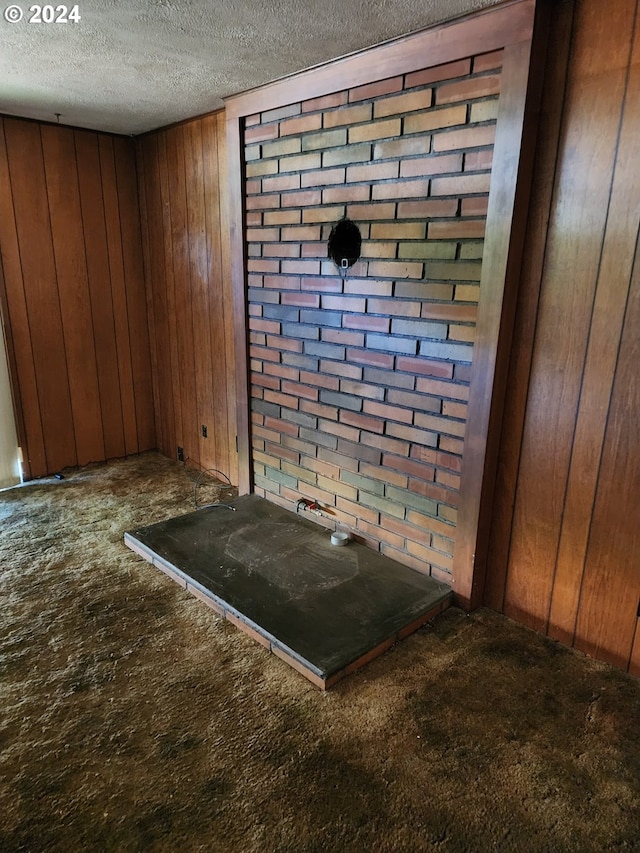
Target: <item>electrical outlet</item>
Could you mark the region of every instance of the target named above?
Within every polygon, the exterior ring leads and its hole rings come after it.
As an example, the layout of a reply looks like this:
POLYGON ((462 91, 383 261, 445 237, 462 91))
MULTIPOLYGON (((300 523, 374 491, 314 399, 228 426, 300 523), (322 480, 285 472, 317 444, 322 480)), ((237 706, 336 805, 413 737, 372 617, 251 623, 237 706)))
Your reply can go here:
POLYGON ((178 461, 182 462, 186 461, 184 459, 184 451, 183 447, 179 446, 177 448, 177 457, 178 461))
POLYGON ((207 438, 208 431, 206 425, 202 425, 201 429, 202 435, 203 438, 207 438))

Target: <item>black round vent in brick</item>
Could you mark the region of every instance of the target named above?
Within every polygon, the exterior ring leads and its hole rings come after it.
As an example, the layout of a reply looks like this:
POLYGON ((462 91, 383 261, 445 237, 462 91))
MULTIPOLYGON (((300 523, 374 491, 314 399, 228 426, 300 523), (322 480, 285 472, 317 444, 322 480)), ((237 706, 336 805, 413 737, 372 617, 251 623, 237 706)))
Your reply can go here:
POLYGON ((354 265, 360 256, 362 240, 360 231, 357 225, 345 216, 333 226, 328 241, 328 255, 342 271, 354 265))

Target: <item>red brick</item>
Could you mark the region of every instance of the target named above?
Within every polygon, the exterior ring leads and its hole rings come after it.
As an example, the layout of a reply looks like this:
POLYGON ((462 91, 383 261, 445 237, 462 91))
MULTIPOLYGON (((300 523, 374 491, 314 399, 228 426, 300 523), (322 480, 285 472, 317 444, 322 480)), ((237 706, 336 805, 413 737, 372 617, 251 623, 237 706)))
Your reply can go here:
POLYGON ((415 556, 446 569, 451 571, 452 565, 452 557, 442 554, 428 547, 407 540, 407 550, 415 556))
POLYGON ((306 468, 313 472, 320 474, 330 479, 336 480, 339 479, 340 472, 340 468, 337 466, 313 457, 303 457, 301 460, 301 464, 306 468))
POLYGON ((419 528, 422 528, 438 535, 441 535, 453 539, 455 535, 456 527, 441 520, 425 515, 414 510, 407 510, 407 521, 419 528))
POLYGON ((440 362, 422 358, 414 358, 403 356, 398 356, 396 367, 397 370, 405 371, 411 373, 451 379, 453 368, 451 364, 444 362, 440 362))
POLYGON ((377 242, 365 241, 362 247, 361 258, 378 258, 391 259, 396 257, 397 253, 397 243, 393 242, 377 242))
POLYGON ((267 416, 265 416, 264 422, 264 426, 271 430, 272 430, 294 437, 298 437, 299 428, 296 424, 278 419, 267 416))
POLYGON ((326 328, 321 329, 321 340, 326 342, 337 343, 347 346, 364 347, 365 340, 364 333, 347 331, 342 329, 326 328))
POLYGON ((360 364, 384 368, 393 368, 394 356, 384 353, 379 353, 371 351, 363 351, 350 348, 347 352, 347 361, 353 362, 360 364))
POLYGON ((366 430, 373 433, 383 434, 384 430, 384 423, 375 417, 370 417, 344 409, 340 413, 340 421, 357 428, 366 430))
POLYGON ((387 202, 386 203, 355 205, 349 205, 347 211, 347 216, 357 222, 361 220, 386 219, 395 219, 395 214, 396 204, 387 202))
MULTIPOLYGON (((362 378, 362 368, 351 365, 346 363, 321 360, 320 365, 320 371, 357 380, 362 378)), ((348 356, 351 351, 347 351, 347 358, 348 356)))
POLYGON ((400 177, 409 177, 429 175, 434 175, 451 172, 459 172, 462 167, 462 155, 458 153, 452 154, 422 157, 404 160, 401 164, 400 177))
POLYGON ((302 112, 309 112, 317 110, 322 111, 330 109, 347 103, 347 92, 343 91, 307 100, 302 102, 302 112))
POLYGON ((400 136, 401 128, 401 121, 399 118, 382 121, 376 121, 369 124, 359 125, 349 128, 348 137, 349 144, 353 143, 391 138, 400 136))
POLYGON ((280 386, 280 381, 277 377, 254 373, 251 376, 251 381, 252 385, 270 389, 273 390, 279 390, 280 386))
POLYGON ((408 278, 421 279, 423 274, 423 264, 418 262, 394 261, 373 261, 369 263, 369 270, 370 274, 376 277, 386 277, 396 279, 408 278))
POLYGON ((354 312, 365 312, 366 308, 366 300, 363 298, 327 295, 322 297, 322 307, 330 310, 334 310, 354 312))
POLYGON ((265 212, 263 216, 265 225, 295 224, 301 222, 301 210, 290 210, 271 211, 265 212))
POLYGON ((372 401, 365 400, 363 405, 364 413, 389 420, 398 421, 407 424, 411 424, 413 419, 413 412, 407 409, 403 409, 399 407, 372 401))
POLYGON ((381 160, 393 158, 401 158, 413 156, 423 156, 429 154, 431 147, 431 136, 423 134, 422 135, 381 142, 376 143, 374 147, 374 160, 381 160))
POLYGON ((446 177, 436 178, 431 181, 431 195, 435 196, 444 195, 458 195, 488 193, 490 182, 490 173, 482 174, 469 174, 446 177))
POLYGON ((328 376, 321 373, 313 373, 301 370, 299 378, 301 382, 335 391, 339 390, 339 381, 337 377, 333 376, 328 376))
POLYGON ((402 202, 398 203, 398 219, 409 218, 428 219, 436 217, 456 216, 458 204, 457 200, 438 199, 420 201, 402 202))
POLYGON ((320 129, 322 125, 322 118, 321 114, 309 114, 295 118, 291 118, 280 122, 280 137, 296 134, 302 134, 311 131, 320 129))
POLYGON ((300 175, 294 174, 286 175, 274 177, 264 178, 262 184, 263 192, 279 192, 283 190, 294 190, 300 188, 300 175))
POLYGON ((262 212, 258 210, 259 211, 248 211, 246 214, 246 226, 260 226, 262 223, 262 212))
POLYGON ((350 103, 361 100, 369 99, 400 91, 403 83, 402 77, 395 77, 350 89, 348 99, 350 103))
POLYGON ((464 59, 453 62, 439 65, 405 75, 405 88, 425 85, 436 82, 466 75, 470 73, 471 65, 471 59, 464 59))
POLYGON ((486 220, 482 219, 458 219, 454 220, 438 222, 436 221, 428 223, 428 233, 429 239, 446 239, 450 240, 455 239, 461 239, 480 238, 484 237, 486 225, 486 220))
POLYGON ((302 174, 302 187, 319 187, 336 184, 343 184, 345 179, 345 168, 328 169, 308 172, 302 174))
POLYGON ((325 404, 321 404, 311 400, 302 399, 300 403, 300 409, 305 412, 323 418, 333 420, 337 420, 338 414, 337 408, 325 404))
POLYGON ((484 72, 484 71, 496 69, 501 67, 503 63, 503 50, 502 49, 492 52, 483 54, 475 57, 473 61, 473 69, 474 73, 484 72))
POLYGON ((388 437, 388 436, 373 435, 363 431, 361 435, 361 442, 376 448, 384 452, 394 454, 400 456, 407 456, 409 451, 409 443, 406 441, 388 437))
POLYGON ((270 349, 256 346, 250 346, 250 355, 255 358, 276 362, 280 362, 280 357, 279 353, 270 349))
POLYGON ((247 228, 246 233, 247 241, 277 241, 280 237, 280 229, 276 228, 247 228))
POLYGON ((422 462, 418 462, 411 459, 403 458, 399 456, 385 454, 383 457, 383 465, 387 467, 411 476, 417 477, 425 481, 433 481, 435 474, 435 468, 422 462))
POLYGON ((476 77, 449 83, 445 83, 438 87, 436 94, 436 104, 444 104, 459 101, 466 101, 498 94, 500 90, 500 75, 486 75, 488 76, 476 77))
POLYGON ((495 139, 495 125, 490 125, 486 126, 481 126, 469 127, 453 131, 438 133, 433 138, 433 143, 434 151, 438 152, 451 150, 485 146, 493 144, 495 139))
POLYGON ((302 341, 295 339, 291 339, 283 337, 268 337, 267 342, 269 347, 273 347, 280 350, 297 353, 301 353, 303 348, 302 341))
POLYGON ((337 187, 324 190, 322 194, 323 204, 330 204, 340 202, 348 202, 369 201, 370 197, 370 187, 367 185, 346 185, 348 186, 337 187))
POLYGON ((299 292, 286 292, 281 295, 281 303, 285 305, 305 307, 313 307, 318 308, 320 305, 320 296, 315 294, 299 292))
POLYGON ((464 171, 483 170, 491 169, 493 157, 493 148, 468 152, 464 156, 464 171))
POLYGON ((365 476, 387 483, 394 485, 400 488, 407 488, 408 478, 406 475, 381 466, 373 466, 362 462, 360 468, 360 473, 365 476))
POLYGON ((344 205, 337 206, 324 206, 316 208, 305 208, 303 211, 303 223, 334 223, 344 216, 344 205))
POLYGON ((279 161, 277 170, 281 173, 302 171, 315 169, 319 169, 321 165, 321 154, 313 152, 284 158, 279 161))
POLYGON ((417 302, 411 302, 400 300, 372 299, 368 299, 368 311, 373 314, 387 314, 392 316, 411 317, 420 317, 420 311, 421 303, 417 302))
POLYGON ((245 185, 247 194, 257 194, 261 192, 262 186, 262 181, 258 179, 254 179, 252 180, 247 180, 245 185))
MULTIPOLYGON (((405 119, 404 126, 404 134, 422 133, 463 124, 466 122, 466 105, 459 105, 459 106, 430 110, 430 111, 409 116, 405 119)), ((443 134, 437 134, 436 138, 443 134)))
POLYGON ((268 289, 291 290, 300 290, 300 277, 287 275, 277 276, 273 276, 265 275, 264 278, 263 286, 268 289))
POLYGON ((341 292, 342 288, 342 280, 338 277, 333 278, 308 277, 302 279, 301 286, 303 290, 307 290, 318 291, 322 293, 329 292, 341 292))
POLYGON ((421 378, 416 379, 416 390, 421 393, 440 396, 460 400, 468 400, 469 394, 469 389, 466 385, 461 385, 451 382, 445 382, 430 378, 421 378))
POLYGON ((262 253, 264 257, 274 257, 294 259, 300 257, 300 245, 292 243, 279 243, 268 244, 264 244, 262 253))
POLYGON ((281 389, 284 393, 288 393, 297 396, 316 401, 318 398, 318 389, 299 383, 288 381, 282 381, 281 389))
POLYGON ((363 122, 370 121, 372 117, 372 104, 358 104, 358 105, 330 111, 324 114, 324 128, 331 128, 363 122))
POLYGON ((462 440, 443 435, 440 435, 439 446, 443 451, 455 454, 462 455, 464 445, 462 440))
POLYGON ((245 127, 249 127, 254 126, 261 123, 261 119, 259 113, 253 115, 245 117, 245 127))
MULTIPOLYGON (((374 200, 383 199, 402 199, 410 197, 421 197, 429 195, 429 186, 430 182, 427 178, 422 180, 419 179, 415 180, 398 181, 391 183, 382 183, 373 186, 372 197, 374 200)), ((471 177, 479 177, 477 176, 468 176, 471 177)))
POLYGON ((369 279, 363 279, 349 278, 344 285, 344 292, 348 294, 355 294, 374 295, 382 297, 387 296, 391 297, 393 288, 392 282, 369 279))
POLYGON ((272 194, 270 195, 250 196, 245 199, 245 205, 247 210, 253 210, 269 208, 280 208, 280 196, 276 194, 272 194))
POLYGON ((343 318, 343 326, 347 328, 358 329, 369 331, 388 333, 390 330, 390 321, 388 317, 379 317, 368 315, 345 315, 343 318))
POLYGON ((387 530, 383 527, 377 524, 373 525, 359 518, 358 523, 358 529, 362 530, 367 535, 391 545, 400 548, 404 547, 404 538, 387 530))
POLYGON ((320 265, 318 261, 308 260, 282 261, 282 273, 292 273, 312 275, 318 275, 320 271, 320 265))
POLYGON ((287 395, 271 390, 266 390, 264 396, 265 401, 271 402, 286 408, 297 410, 299 406, 299 398, 287 395))
POLYGON ((305 240, 320 240, 321 230, 319 226, 315 225, 305 225, 303 226, 295 226, 283 227, 281 230, 281 240, 285 242, 290 241, 298 242, 305 240))
POLYGON ((460 475, 449 472, 448 471, 438 470, 436 473, 436 481, 449 489, 459 490, 461 479, 460 475))
MULTIPOLYGON (((356 443, 359 439, 360 432, 358 429, 345 424, 337 422, 338 414, 338 410, 335 409, 331 422, 327 421, 319 421, 318 428, 321 432, 325 432, 356 443)), ((348 497, 350 496, 343 493, 343 496, 348 497)), ((357 497, 354 493, 353 498, 357 497)))
POLYGON ((463 322, 475 322, 477 314, 477 306, 470 304, 424 302, 422 305, 422 318, 440 320, 449 320, 463 322))
POLYGON ((264 372, 270 375, 277 376, 291 380, 297 381, 299 377, 299 371, 295 368, 286 366, 281 364, 271 363, 264 363, 264 372))
POLYGON ((314 243, 303 243, 301 247, 303 258, 322 258, 326 257, 326 242, 316 242, 314 243))
POLYGON ((399 166, 398 161, 391 160, 387 163, 370 163, 364 166, 349 166, 347 169, 347 181, 355 183, 357 181, 381 181, 393 178, 397 178, 399 173, 399 166))
POLYGON ((280 323, 276 321, 252 317, 249 319, 249 328, 254 331, 275 334, 279 334, 280 330, 280 323))
POLYGON ((376 102, 374 109, 374 115, 376 119, 383 117, 400 114, 404 115, 413 111, 429 109, 432 104, 432 90, 427 88, 395 96, 382 99, 376 102))
POLYGON ((279 272, 279 262, 274 260, 267 260, 249 259, 247 262, 247 270, 250 272, 275 273, 279 272))
POLYGON ((462 469, 462 459, 458 456, 442 452, 438 452, 437 457, 437 464, 440 468, 444 468, 460 473, 462 469))
POLYGON ((462 199, 461 216, 485 216, 487 212, 488 202, 488 197, 484 196, 482 197, 462 199))
POLYGON ((305 190, 292 193, 286 193, 281 196, 281 203, 282 207, 302 207, 314 205, 320 205, 321 201, 321 192, 318 190, 305 190))
POLYGON ((245 129, 244 139, 246 144, 250 144, 274 139, 278 137, 278 126, 276 122, 271 124, 253 126, 245 129))

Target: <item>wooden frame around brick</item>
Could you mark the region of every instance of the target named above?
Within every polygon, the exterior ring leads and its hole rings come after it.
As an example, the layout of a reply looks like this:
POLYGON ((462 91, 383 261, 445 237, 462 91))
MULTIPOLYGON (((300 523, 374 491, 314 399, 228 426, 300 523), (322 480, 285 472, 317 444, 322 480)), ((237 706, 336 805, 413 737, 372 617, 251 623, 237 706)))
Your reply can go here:
POLYGON ((452 572, 452 587, 459 604, 470 609, 481 604, 488 535, 488 515, 491 507, 519 267, 527 209, 540 89, 546 0, 516 0, 470 16, 399 39, 231 98, 226 102, 232 285, 233 291, 240 493, 252 490, 248 374, 248 339, 245 242, 243 208, 243 118, 302 100, 327 96, 349 87, 366 86, 392 77, 504 48, 504 60, 483 259, 476 337, 471 378, 456 544, 452 572), (532 50, 534 29, 541 49, 532 50))

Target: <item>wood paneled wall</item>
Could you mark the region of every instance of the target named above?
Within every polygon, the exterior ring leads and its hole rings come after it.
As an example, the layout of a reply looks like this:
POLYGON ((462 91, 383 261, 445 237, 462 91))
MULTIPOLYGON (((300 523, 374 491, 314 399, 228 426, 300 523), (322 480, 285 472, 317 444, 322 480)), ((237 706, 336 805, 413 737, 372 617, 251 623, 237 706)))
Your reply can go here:
POLYGON ((18 414, 18 427, 27 477, 43 476, 67 467, 143 451, 155 447, 155 437, 146 303, 144 287, 133 142, 125 138, 3 117, 0 121, 0 248, 3 266, 0 287, 18 414))
POLYGON ((555 5, 539 144, 504 420, 485 601, 489 606, 577 648, 640 675, 640 631, 638 615, 640 596, 640 242, 640 30, 638 1, 624 0, 603 4, 595 0, 578 0, 555 5))
POLYGON ((138 140, 138 171, 142 213, 144 259, 151 324, 151 347, 158 447, 165 454, 176 459, 178 446, 183 448, 185 460, 203 468, 218 468, 237 483, 236 427, 232 303, 229 277, 225 120, 222 112, 144 136, 138 140), (203 436, 202 426, 207 427, 207 437, 203 436))

